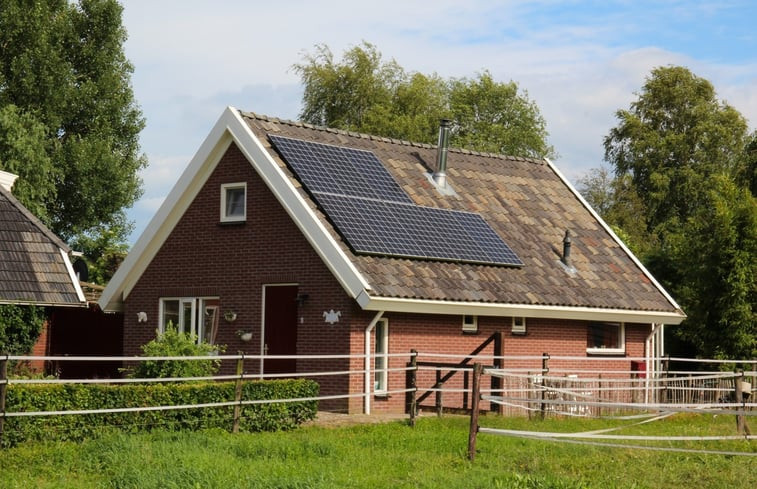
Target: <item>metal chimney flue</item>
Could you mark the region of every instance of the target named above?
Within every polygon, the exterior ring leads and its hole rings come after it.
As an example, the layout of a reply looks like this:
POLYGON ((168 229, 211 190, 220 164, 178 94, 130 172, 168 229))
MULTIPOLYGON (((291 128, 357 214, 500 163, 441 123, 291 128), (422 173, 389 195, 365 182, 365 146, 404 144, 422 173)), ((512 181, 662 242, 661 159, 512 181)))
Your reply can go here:
POLYGON ((571 266, 570 260, 571 248, 571 235, 570 230, 566 230, 565 235, 563 241, 563 251, 561 260, 567 267, 571 266))
POLYGON ((437 157, 436 168, 432 178, 439 188, 446 188, 446 182, 447 158, 449 140, 449 136, 451 121, 447 119, 442 119, 440 125, 437 152, 437 157))

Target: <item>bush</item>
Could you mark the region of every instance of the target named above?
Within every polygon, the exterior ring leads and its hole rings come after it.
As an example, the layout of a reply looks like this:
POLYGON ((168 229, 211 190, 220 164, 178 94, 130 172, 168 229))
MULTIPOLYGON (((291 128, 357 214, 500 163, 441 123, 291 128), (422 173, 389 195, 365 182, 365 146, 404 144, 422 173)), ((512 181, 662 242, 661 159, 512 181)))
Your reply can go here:
POLYGON ((29 353, 40 335, 46 317, 44 308, 34 306, 0 305, 0 353, 5 353, 13 355, 25 355, 29 353))
MULTIPOLYGON (((196 335, 179 332, 170 321, 164 332, 158 332, 157 338, 142 346, 143 355, 156 357, 165 356, 206 356, 225 351, 225 346, 212 345, 203 343, 197 343, 196 335)), ((129 372, 128 376, 132 378, 165 378, 188 377, 208 377, 216 374, 220 366, 220 360, 147 360, 141 362, 129 372)))
MULTIPOLYGON (((7 389, 6 409, 7 413, 51 411, 109 409, 156 406, 173 406, 234 401, 235 397, 235 382, 218 382, 213 383, 130 384, 120 385, 88 384, 10 384, 7 389)), ((25 417, 7 417, 1 446, 12 446, 24 441, 56 440, 70 440, 79 441, 109 430, 117 430, 128 433, 148 432, 154 429, 177 430, 192 430, 218 428, 231 431, 233 418, 233 405, 223 407, 180 409, 157 411, 126 412, 25 417)), ((240 431, 245 432, 289 430, 308 420, 314 419, 317 411, 317 401, 300 401, 296 402, 244 405, 241 410, 240 431)), ((270 400, 315 397, 319 391, 318 384, 311 380, 296 379, 292 380, 271 380, 244 382, 241 400, 270 400)))

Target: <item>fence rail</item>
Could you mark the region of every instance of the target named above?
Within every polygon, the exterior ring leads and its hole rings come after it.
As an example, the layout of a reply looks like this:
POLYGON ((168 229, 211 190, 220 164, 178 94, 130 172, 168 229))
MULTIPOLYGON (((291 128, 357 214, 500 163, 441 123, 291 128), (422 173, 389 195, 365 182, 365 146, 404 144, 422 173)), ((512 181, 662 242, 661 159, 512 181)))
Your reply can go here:
MULTIPOLYGON (((539 355, 501 356, 483 354, 479 351, 468 355, 428 352, 397 353, 382 355, 387 362, 380 370, 388 376, 389 384, 381 396, 402 395, 406 397, 406 410, 412 422, 419 409, 431 408, 441 415, 445 409, 472 409, 475 401, 479 408, 510 415, 627 416, 633 410, 677 410, 695 412, 728 413, 746 417, 754 415, 757 404, 750 388, 757 384, 757 360, 706 360, 665 357, 651 360, 666 367, 651 373, 646 369, 621 368, 620 365, 646 365, 650 357, 591 357, 539 355), (473 395, 473 361, 487 364, 486 375, 497 380, 480 387, 480 398, 473 395), (423 406, 423 402, 433 395, 434 406, 423 406), (735 372, 720 371, 724 366, 739 367, 735 372), (669 370, 670 362, 682 367, 677 370, 669 370)), ((370 376, 378 372, 371 364, 372 357, 363 355, 258 355, 237 354, 188 357, 92 356, 0 356, 0 438, 5 420, 14 417, 51 416, 136 411, 140 409, 154 411, 242 405, 255 402, 236 399, 215 403, 174 406, 153 406, 42 412, 9 412, 6 408, 6 392, 14 385, 37 384, 121 384, 154 382, 239 381, 296 377, 324 379, 331 377, 370 376), (15 378, 8 375, 9 362, 117 362, 127 364, 144 361, 194 361, 207 359, 241 363, 251 360, 256 366, 267 360, 292 359, 322 364, 321 360, 335 360, 333 369, 282 373, 246 372, 239 367, 236 374, 195 377, 142 379, 136 378, 96 378, 62 379, 53 377, 35 378, 15 378), (354 360, 365 360, 362 368, 353 368, 354 360)), ((367 385, 363 392, 331 392, 315 398, 281 399, 261 402, 294 402, 308 400, 371 399, 375 392, 367 385)))

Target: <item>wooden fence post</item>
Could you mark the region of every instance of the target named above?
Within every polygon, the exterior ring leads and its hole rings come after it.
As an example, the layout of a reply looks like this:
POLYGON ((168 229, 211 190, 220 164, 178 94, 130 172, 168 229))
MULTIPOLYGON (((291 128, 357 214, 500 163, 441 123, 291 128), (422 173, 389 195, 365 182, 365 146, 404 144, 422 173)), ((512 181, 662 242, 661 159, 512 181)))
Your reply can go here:
POLYGON ((239 429, 241 414, 242 381, 243 380, 244 364, 244 352, 238 352, 241 356, 237 359, 236 370, 235 397, 235 403, 233 413, 233 420, 232 433, 238 433, 239 429))
MULTIPOLYGON (((493 364, 494 368, 499 370, 503 369, 504 365, 503 335, 501 331, 495 332, 493 350, 494 348, 494 357, 493 364)), ((504 379, 499 375, 491 375, 491 389, 494 396, 503 396, 502 389, 504 385, 504 379)), ((497 414, 502 414, 503 405, 497 403, 489 407, 497 414)))
POLYGON ((473 382, 471 400, 472 402, 470 424, 468 444, 468 456, 469 460, 473 461, 475 457, 476 443, 476 439, 479 427, 478 424, 480 395, 480 389, 482 369, 482 365, 475 362, 473 372, 473 382))
POLYGON ((443 402, 441 388, 441 371, 437 369, 436 372, 436 381, 434 387, 436 389, 435 396, 435 406, 438 417, 441 417, 443 413, 443 402))
POLYGON ((0 446, 2 446, 3 435, 4 431, 5 411, 6 401, 7 371, 8 355, 4 354, 0 359, 0 446))
POLYGON ((409 396, 410 396, 409 409, 409 424, 413 427, 415 426, 417 411, 417 351, 412 348, 411 353, 409 376, 408 388, 410 389, 409 396))
POLYGON ((547 385, 545 376, 549 371, 549 354, 545 352, 542 357, 541 384, 541 391, 540 396, 541 400, 540 407, 540 418, 543 419, 545 418, 546 405, 544 401, 545 400, 546 390, 547 385))

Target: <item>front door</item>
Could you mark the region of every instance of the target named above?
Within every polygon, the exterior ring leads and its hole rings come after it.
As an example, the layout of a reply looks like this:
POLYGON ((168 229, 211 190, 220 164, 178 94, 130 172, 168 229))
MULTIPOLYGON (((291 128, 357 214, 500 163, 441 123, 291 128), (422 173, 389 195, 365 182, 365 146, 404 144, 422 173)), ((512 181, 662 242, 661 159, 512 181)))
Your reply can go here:
MULTIPOLYGON (((265 355, 296 355, 298 306, 297 299, 298 285, 266 285, 263 290, 264 298, 264 341, 263 350, 265 355)), ((296 373, 296 359, 265 359, 263 367, 264 374, 283 373, 296 373)))

